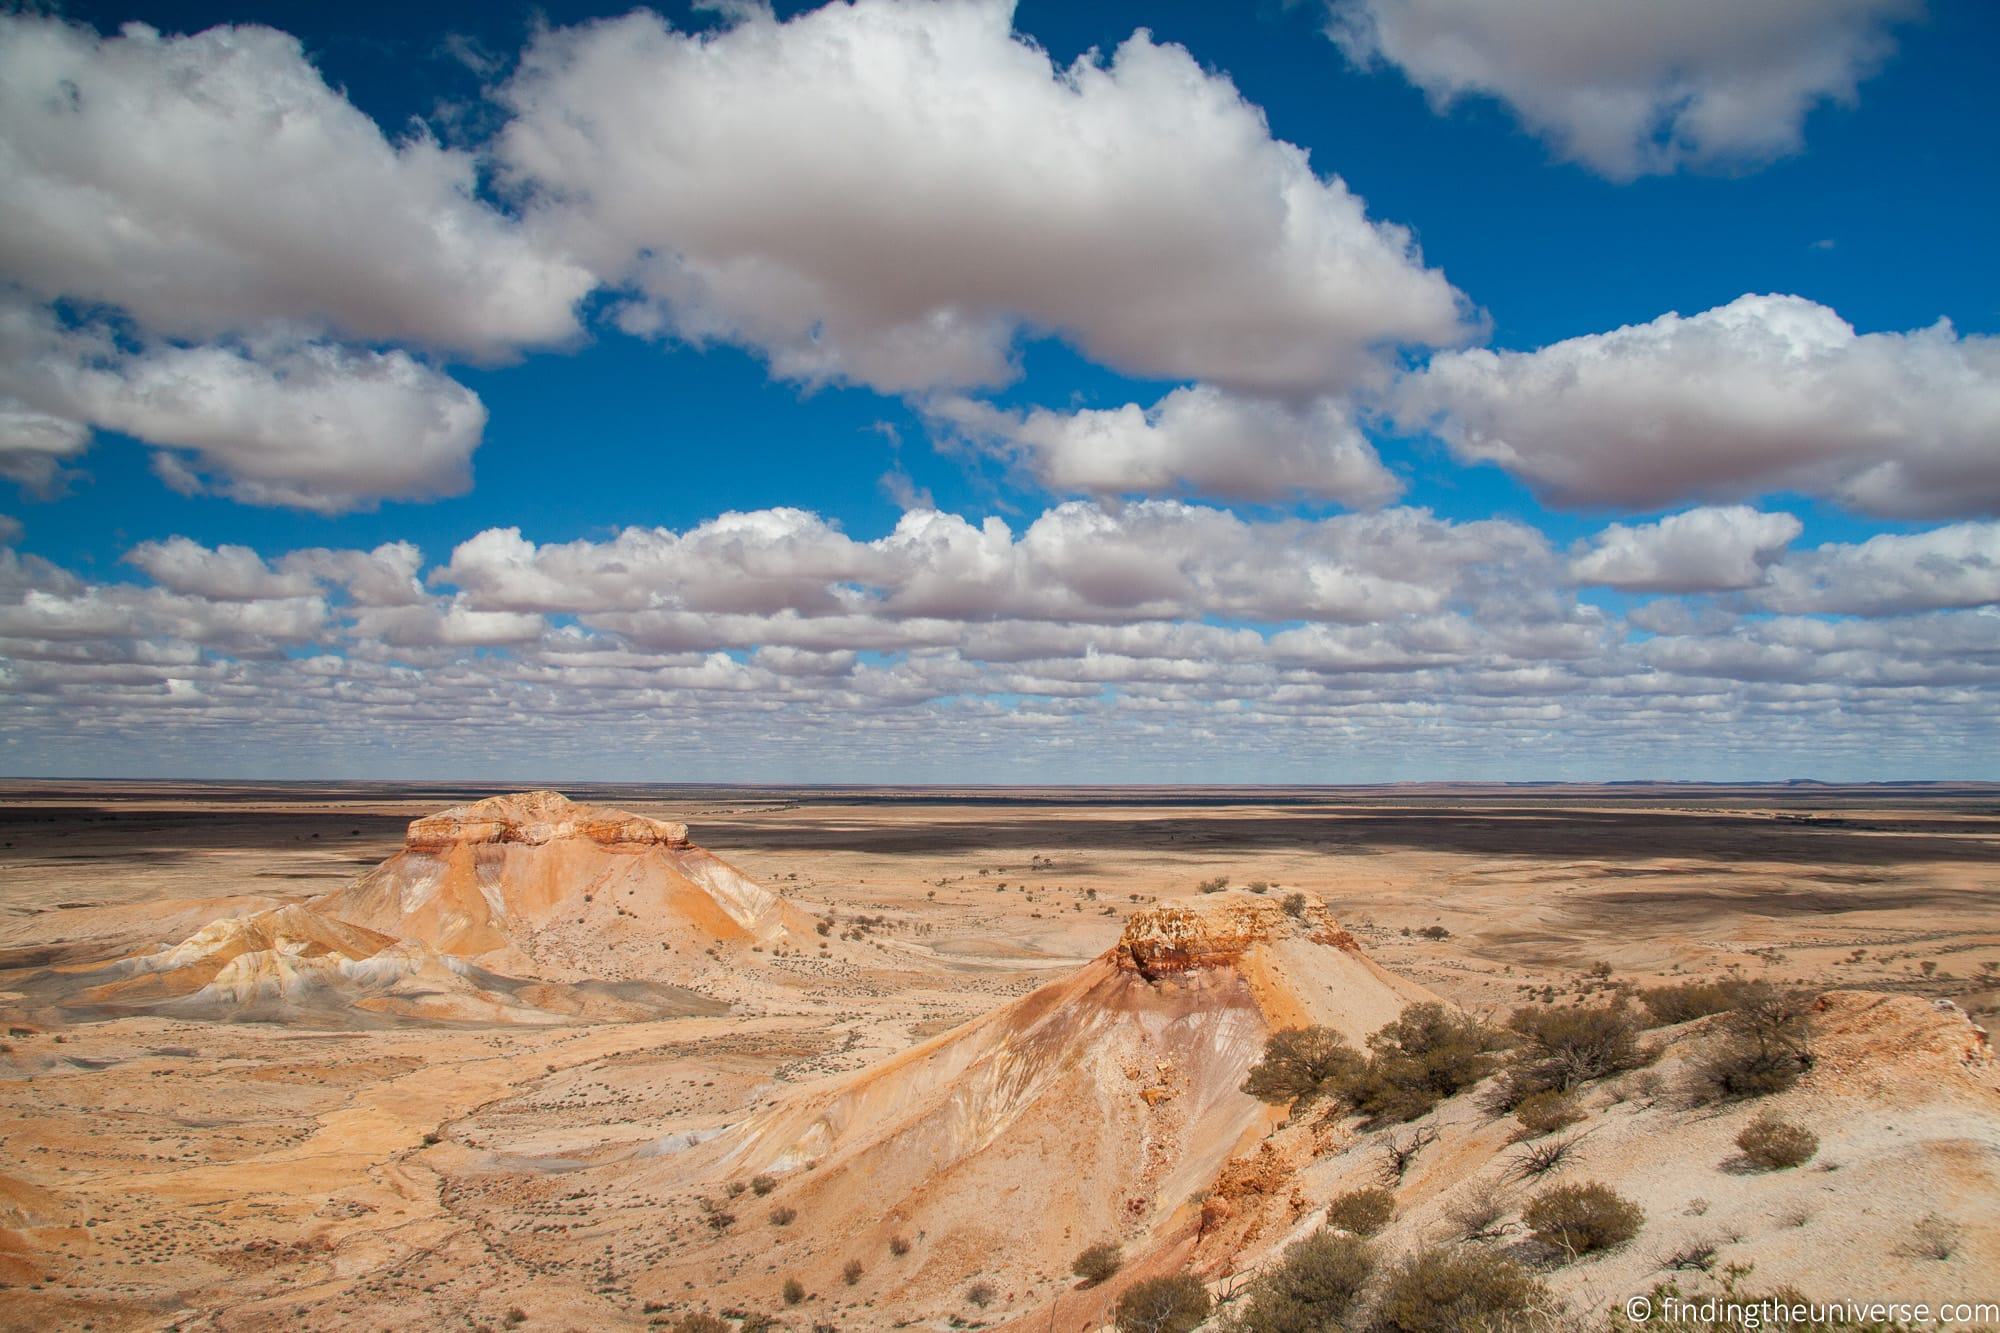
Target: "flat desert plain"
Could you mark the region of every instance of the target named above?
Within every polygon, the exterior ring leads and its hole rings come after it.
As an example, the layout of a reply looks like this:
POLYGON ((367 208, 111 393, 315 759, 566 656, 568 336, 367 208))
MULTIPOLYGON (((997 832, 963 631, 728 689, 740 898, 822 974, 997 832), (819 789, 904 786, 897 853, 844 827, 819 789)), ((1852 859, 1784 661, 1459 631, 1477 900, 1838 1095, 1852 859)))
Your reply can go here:
MULTIPOLYGON (((1137 914, 1225 898, 1242 920, 1301 893, 1385 979, 1496 1020, 1530 1000, 1729 975, 1895 998, 1919 1046, 1932 1009, 1984 1025, 2000 1001, 2000 788, 1680 786, 1057 790, 564 787, 569 798, 686 828, 688 841, 774 896, 751 927, 690 941, 651 930, 650 908, 595 901, 487 954, 395 952, 403 971, 346 1008, 281 970, 218 992, 197 941, 346 890, 403 852, 410 822, 499 792, 450 786, 12 783, 0 789, 0 1321, 5 1328, 647 1328, 698 1310, 763 1312, 793 1327, 1096 1326, 1109 1308, 1068 1274, 1072 1252, 1112 1231, 1158 1272, 1189 1265, 1224 1288, 1364 1170, 1357 1130, 1320 1128, 1311 1149, 1264 1140, 1288 1182, 1269 1216, 1240 1203, 1238 1160, 1196 1179, 1193 1158, 1255 1149, 1280 1121, 1217 1120, 1235 1089, 1187 1086, 1200 1049, 1133 1071, 1137 1115, 1190 1107, 1185 1122, 1138 1124, 1135 1153, 1177 1143, 1120 1214, 1065 1193, 1099 1166, 1070 1155, 1100 1132, 1095 1112, 1039 1120, 956 1089, 1001 1046, 1016 1054, 1049 1040, 1034 995, 1108 995, 1089 975, 1137 914), (850 1126, 891 1124, 929 1097, 951 1105, 952 1138, 929 1130, 871 1166, 842 1166, 850 1126), (179 950, 200 972, 202 1009, 183 991, 130 991, 132 960, 179 950), (1046 1230, 978 1240, 981 1213, 1017 1196, 1046 1230), (1014 1135, 1004 1172, 948 1175, 1014 1135)), ((1886 1201, 1864 1167, 1898 1132, 1894 1120, 1827 1111, 1822 1155, 1843 1168, 1773 1184, 1703 1162, 1677 1181, 1607 1129, 1596 1151, 1646 1196, 1657 1239, 1564 1289, 1600 1301, 1658 1280, 1670 1231, 1718 1225, 1768 1277, 1836 1294, 1865 1237, 1842 1230, 1839 1209, 1876 1207, 1898 1229, 1943 1213, 1958 1236, 1953 1257, 1894 1270, 1942 1295, 2000 1295, 2000 1200, 1993 1195, 1995 1103, 1960 1106, 1933 1136, 1938 1192, 1886 1201), (1836 1146, 1837 1120, 1872 1126, 1836 1146)), ((1405 1183, 1412 1216, 1467 1185, 1442 1162, 1405 1183)), ((1645 1090, 1603 1097, 1606 1125, 1648 1103, 1645 1090)), ((1198 1024, 1210 1002, 1198 987, 1173 1001, 1198 1024)), ((280 943, 278 961, 344 954, 280 943)), ((1466 1144, 1490 1132, 1468 1107, 1466 1144)), ((1674 1131, 1715 1137, 1697 1114, 1674 1131)), ((356 962, 341 984, 377 985, 356 962)))

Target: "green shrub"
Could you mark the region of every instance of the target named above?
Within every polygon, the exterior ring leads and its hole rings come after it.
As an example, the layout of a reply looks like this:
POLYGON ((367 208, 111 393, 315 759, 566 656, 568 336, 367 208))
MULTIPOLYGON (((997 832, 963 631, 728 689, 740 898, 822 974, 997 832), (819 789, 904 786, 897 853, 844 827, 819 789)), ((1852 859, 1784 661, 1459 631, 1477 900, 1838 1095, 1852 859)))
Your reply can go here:
POLYGON ((1355 1109, 1383 1122, 1416 1120, 1443 1100, 1475 1084, 1493 1070, 1500 1038, 1475 1019, 1433 1002, 1406 1007, 1398 1019, 1369 1036, 1370 1056, 1362 1070, 1337 1081, 1337 1089, 1355 1109))
POLYGON ((1591 1081, 1648 1064, 1652 1057, 1638 1045, 1639 1023, 1625 1003, 1596 1007, 1532 1006, 1514 1011, 1507 1026, 1518 1040, 1499 1091, 1500 1107, 1510 1110, 1537 1092, 1565 1092, 1591 1081))
POLYGON ((1212 1301, 1204 1285, 1192 1276, 1183 1274, 1140 1280, 1121 1294, 1114 1311, 1114 1324, 1119 1333, 1190 1333, 1207 1318, 1212 1309, 1212 1301))
POLYGON ((1241 1090, 1268 1103, 1287 1105, 1305 1104, 1334 1091, 1334 1082, 1350 1077, 1364 1065, 1363 1059, 1337 1030, 1322 1026, 1283 1029, 1270 1037, 1260 1060, 1251 1070, 1241 1090))
POLYGON ((1388 1224, 1394 1215, 1395 1197, 1391 1190, 1378 1187, 1366 1187, 1340 1195, 1330 1203, 1327 1212, 1327 1225, 1365 1237, 1377 1235, 1388 1224))
POLYGON ((1695 1101, 1712 1101, 1762 1096, 1790 1089, 1811 1066, 1810 1023, 1815 998, 1810 992, 1781 988, 1760 981, 1741 984, 1736 1007, 1728 1013, 1718 1038, 1693 1063, 1690 1091, 1695 1101))
POLYGON ((1077 1256, 1073 1263, 1072 1272, 1090 1285, 1097 1285, 1114 1275, 1122 1265, 1123 1257, 1119 1246, 1113 1243, 1105 1242, 1088 1247, 1077 1256))
POLYGON ((1515 1108, 1515 1117, 1529 1136, 1542 1136, 1576 1123, 1585 1118, 1573 1093, 1548 1090, 1526 1096, 1515 1108))
POLYGON ((1505 1327, 1548 1299, 1545 1288, 1518 1263, 1481 1249, 1469 1247, 1443 1247, 1416 1252, 1390 1271, 1375 1310, 1375 1324, 1391 1333, 1460 1333, 1505 1327))
POLYGON ((1767 1113, 1756 1118, 1736 1136, 1736 1144, 1750 1161, 1767 1170, 1783 1169, 1796 1167, 1811 1159, 1816 1152, 1819 1142, 1817 1136, 1805 1128, 1779 1119, 1767 1113))
POLYGON ((1600 1183, 1558 1184, 1538 1195, 1523 1212, 1523 1221, 1537 1240, 1576 1256, 1610 1249, 1632 1238, 1644 1223, 1643 1209, 1600 1183))
POLYGON ((1280 1262, 1257 1279, 1250 1290, 1246 1304, 1233 1321, 1235 1333, 1318 1333, 1322 1330, 1343 1328, 1374 1271, 1377 1260, 1368 1241, 1329 1230, 1322 1230, 1286 1248, 1280 1262))

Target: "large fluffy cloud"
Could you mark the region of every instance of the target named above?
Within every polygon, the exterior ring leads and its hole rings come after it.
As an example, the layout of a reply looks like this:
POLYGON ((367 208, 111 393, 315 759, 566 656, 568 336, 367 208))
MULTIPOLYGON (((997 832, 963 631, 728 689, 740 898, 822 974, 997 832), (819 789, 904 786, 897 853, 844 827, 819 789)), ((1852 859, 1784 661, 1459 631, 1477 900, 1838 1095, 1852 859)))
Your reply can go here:
POLYGON ((261 27, 220 27, 189 37, 167 37, 136 23, 112 38, 49 18, 0 15, 0 275, 38 295, 117 305, 158 334, 197 339, 276 324, 327 329, 362 340, 412 341, 490 355, 567 337, 576 330, 571 308, 593 283, 589 274, 475 198, 476 162, 417 131, 398 144, 324 81, 290 35, 261 27))
POLYGON ((62 328, 49 313, 0 300, 0 401, 21 405, 0 417, 0 467, 38 478, 37 468, 63 456, 63 444, 80 449, 90 427, 114 430, 162 448, 155 461, 169 483, 184 491, 214 490, 246 502, 339 512, 385 497, 418 498, 461 492, 469 483, 469 460, 482 435, 487 411, 471 391, 400 350, 376 352, 323 343, 181 346, 162 343, 131 351, 101 327, 62 328), (55 445, 37 453, 35 434, 13 428, 24 420, 55 445))
POLYGON ((1269 399, 1247 398, 1201 385, 1174 390, 1148 408, 1129 403, 1114 409, 1005 411, 961 396, 935 400, 927 408, 934 419, 975 446, 1019 463, 1042 487, 1055 492, 1100 495, 1191 493, 1264 502, 1305 495, 1364 507, 1391 500, 1401 491, 1342 403, 1324 399, 1302 408, 1269 399))
POLYGON ((1612 524, 1593 539, 1570 563, 1570 574, 1581 582, 1635 591, 1678 592, 1734 590, 1755 587, 1765 581, 1769 567, 1782 550, 1804 530, 1793 514, 1764 513, 1745 506, 1695 508, 1645 525, 1612 524))
POLYGON ((1467 95, 1497 97, 1564 156, 1619 179, 1696 164, 1755 163, 1798 150, 1807 113, 1824 102, 1852 102, 1859 83, 1890 51, 1889 25, 1923 10, 1922 0, 1458 0, 1328 0, 1331 36, 1360 65, 1387 60, 1442 108, 1467 95))
POLYGON ((1858 334, 1832 310, 1795 296, 1746 296, 1717 309, 1570 339, 1528 353, 1475 349, 1442 353, 1400 390, 1403 415, 1429 420, 1462 458, 1499 463, 1555 503, 1653 508, 1691 499, 1748 497, 1785 488, 1830 496, 1855 509, 1889 516, 1982 515, 2000 507, 2000 338, 1957 335, 1947 323, 1907 333, 1858 334))
POLYGON ((650 12, 544 33, 500 96, 513 115, 495 149, 510 184, 531 200, 531 216, 607 278, 633 288, 625 326, 760 348, 786 378, 859 381, 891 392, 993 384, 1010 378, 1012 345, 1023 330, 1061 334, 1101 363, 1149 376, 1287 393, 1327 391, 1369 376, 1384 345, 1450 343, 1462 334, 1460 299, 1440 274, 1423 266, 1406 231, 1371 219, 1342 181, 1317 175, 1302 150, 1273 138, 1260 111, 1183 49, 1135 32, 1108 60, 1093 53, 1064 69, 1011 31, 1012 0, 855 0, 780 21, 761 7, 734 6, 730 26, 709 35, 679 34, 650 12))
POLYGON ((1962 523, 1913 534, 1881 534, 1855 544, 1830 543, 1789 558, 1771 572, 1770 585, 1758 594, 1759 603, 1780 611, 1883 615, 1951 608, 1989 606, 2000 602, 2000 523, 1962 523))

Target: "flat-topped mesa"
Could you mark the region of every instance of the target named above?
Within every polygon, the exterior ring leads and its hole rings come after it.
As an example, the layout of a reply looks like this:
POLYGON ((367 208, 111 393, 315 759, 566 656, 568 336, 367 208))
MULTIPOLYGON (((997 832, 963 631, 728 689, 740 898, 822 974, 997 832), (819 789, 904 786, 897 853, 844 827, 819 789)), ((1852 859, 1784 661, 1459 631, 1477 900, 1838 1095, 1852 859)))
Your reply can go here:
POLYGON ((566 839, 584 839, 603 845, 687 847, 691 845, 685 824, 653 819, 608 807, 575 803, 551 789, 491 797, 412 821, 407 830, 406 846, 409 850, 434 852, 453 845, 504 843, 539 845, 566 839))
POLYGON ((1150 979, 1193 970, 1235 965, 1252 946, 1292 938, 1302 939, 1359 954, 1359 943, 1341 927, 1323 905, 1309 901, 1288 909, 1282 901, 1240 890, 1154 906, 1137 913, 1128 922, 1113 955, 1117 965, 1150 979))

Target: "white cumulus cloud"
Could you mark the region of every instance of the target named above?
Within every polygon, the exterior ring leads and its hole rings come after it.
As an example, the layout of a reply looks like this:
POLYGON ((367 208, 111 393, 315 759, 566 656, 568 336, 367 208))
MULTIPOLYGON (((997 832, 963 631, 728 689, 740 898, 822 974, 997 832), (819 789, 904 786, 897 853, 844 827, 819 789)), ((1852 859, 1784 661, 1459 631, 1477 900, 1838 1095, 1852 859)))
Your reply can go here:
POLYGON ((1746 506, 1696 508, 1643 525, 1612 524, 1594 537, 1570 563, 1570 575, 1580 582, 1634 591, 1685 592, 1746 589, 1764 583, 1770 565, 1804 527, 1792 514, 1761 512, 1746 506))
POLYGON ((1819 104, 1853 102, 1860 84, 1893 50, 1890 27, 1923 11, 1923 0, 1328 0, 1329 33, 1355 64, 1391 63, 1441 109, 1469 95, 1495 97, 1560 154, 1617 180, 1688 166, 1754 164, 1799 150, 1806 116, 1819 104))
POLYGON ((1011 0, 855 0, 780 20, 759 6, 736 6, 722 31, 683 35, 649 12, 543 33, 499 96, 513 116, 495 144, 506 182, 526 199, 530 218, 609 280, 632 289, 625 327, 755 347, 788 379, 856 381, 894 392, 997 384, 1011 378, 1014 342, 1025 333, 1061 335, 1101 364, 1152 377, 1292 394, 1333 391, 1374 375, 1381 348, 1458 341, 1465 323, 1459 294, 1420 259, 1406 230, 1374 220, 1342 181, 1316 173, 1303 150, 1273 138, 1261 112, 1183 49, 1135 32, 1106 59, 1093 52, 1063 69, 1011 30, 1011 0))
POLYGON ((1556 504, 1652 508, 1690 500, 1747 498, 1787 488, 1831 497, 1861 512, 1902 517, 1976 515, 2000 508, 2000 338, 1958 335, 1947 322, 1905 333, 1859 334, 1832 310, 1799 297, 1747 295, 1723 307, 1561 341, 1528 353, 1472 349, 1441 353, 1399 389, 1400 415, 1430 422, 1462 459, 1498 463, 1556 504))

